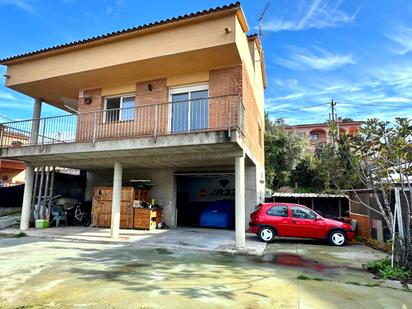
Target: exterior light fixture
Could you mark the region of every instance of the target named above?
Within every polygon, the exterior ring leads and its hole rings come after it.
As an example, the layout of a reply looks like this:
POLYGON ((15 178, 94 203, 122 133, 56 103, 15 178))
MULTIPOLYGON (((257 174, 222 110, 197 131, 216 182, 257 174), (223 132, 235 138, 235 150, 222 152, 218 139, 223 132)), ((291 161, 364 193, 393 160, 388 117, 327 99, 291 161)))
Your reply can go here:
POLYGON ((90 105, 92 102, 92 97, 84 97, 84 103, 88 105, 90 105))
POLYGON ((150 82, 147 87, 149 91, 152 91, 153 86, 152 85, 150 82))

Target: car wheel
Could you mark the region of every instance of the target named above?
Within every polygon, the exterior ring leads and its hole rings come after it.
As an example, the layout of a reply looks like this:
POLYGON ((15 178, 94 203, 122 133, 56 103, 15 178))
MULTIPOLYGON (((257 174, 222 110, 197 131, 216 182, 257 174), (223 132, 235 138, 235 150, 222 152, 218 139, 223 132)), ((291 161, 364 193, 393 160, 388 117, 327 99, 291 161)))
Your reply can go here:
POLYGON ((346 241, 347 241, 347 237, 345 232, 337 230, 330 233, 329 237, 329 241, 332 245, 337 246, 341 246, 345 245, 346 241))
POLYGON ((276 234, 275 230, 273 228, 267 227, 262 227, 264 228, 260 229, 259 234, 258 234, 260 239, 265 242, 271 242, 275 238, 276 234))

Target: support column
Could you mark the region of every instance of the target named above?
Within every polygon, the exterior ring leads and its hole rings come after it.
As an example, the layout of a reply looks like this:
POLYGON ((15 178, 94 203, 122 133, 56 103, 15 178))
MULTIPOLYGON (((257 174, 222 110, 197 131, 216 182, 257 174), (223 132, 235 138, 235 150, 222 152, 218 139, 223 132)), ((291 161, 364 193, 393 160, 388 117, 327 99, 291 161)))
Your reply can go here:
POLYGON ((240 157, 236 157, 235 160, 235 231, 236 249, 241 249, 245 248, 245 157, 244 156, 240 157))
POLYGON ((31 212, 32 196, 33 187, 34 173, 34 167, 32 166, 27 165, 26 169, 25 182, 22 209, 20 224, 20 230, 23 231, 27 230, 29 228, 29 224, 31 212))
POLYGON ((113 189, 112 202, 111 226, 111 238, 119 238, 120 220, 120 206, 121 202, 122 180, 122 176, 123 168, 120 162, 116 161, 114 165, 113 189))
POLYGON ((32 124, 32 132, 31 136, 30 143, 35 145, 38 143, 38 139, 40 122, 42 103, 42 99, 36 98, 35 97, 34 103, 32 119, 33 119, 32 124))

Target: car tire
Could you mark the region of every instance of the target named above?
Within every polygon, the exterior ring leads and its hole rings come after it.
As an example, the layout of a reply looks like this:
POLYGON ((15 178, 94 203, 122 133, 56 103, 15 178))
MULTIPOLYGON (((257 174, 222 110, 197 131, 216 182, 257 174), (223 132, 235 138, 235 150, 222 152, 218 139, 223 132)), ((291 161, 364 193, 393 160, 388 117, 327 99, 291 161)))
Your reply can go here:
POLYGON ((264 242, 266 242, 268 243, 273 241, 276 236, 276 232, 273 228, 269 227, 264 227, 260 229, 258 233, 259 238, 264 242))
POLYGON ((331 245, 336 246, 343 246, 345 245, 347 240, 347 236, 345 232, 340 230, 334 230, 336 231, 332 231, 329 235, 329 241, 331 245))

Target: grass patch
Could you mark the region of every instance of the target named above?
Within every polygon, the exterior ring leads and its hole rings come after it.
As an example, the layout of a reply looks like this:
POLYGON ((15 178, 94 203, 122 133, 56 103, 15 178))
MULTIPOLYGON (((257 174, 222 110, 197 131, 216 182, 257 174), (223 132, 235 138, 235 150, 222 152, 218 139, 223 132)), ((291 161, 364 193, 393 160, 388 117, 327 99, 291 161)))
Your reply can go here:
POLYGON ((322 281, 328 281, 322 278, 316 277, 311 277, 303 275, 299 275, 298 277, 297 275, 297 279, 302 280, 307 280, 322 281))
POLYGON ((15 238, 27 237, 28 235, 27 234, 23 232, 20 232, 14 235, 15 238))
POLYGON ((378 283, 367 283, 365 284, 353 281, 347 281, 343 283, 353 285, 359 286, 370 287, 378 287, 382 286, 378 283))
POLYGON ((356 236, 355 239, 356 241, 361 242, 367 246, 374 249, 378 250, 385 253, 390 253, 392 249, 391 247, 391 243, 389 242, 382 242, 377 240, 371 239, 367 239, 363 238, 360 236, 356 236))
POLYGON ((378 287, 395 290, 398 290, 411 293, 412 291, 406 288, 404 289, 399 289, 394 287, 390 287, 381 285, 381 282, 373 283, 362 283, 354 281, 351 281, 341 282, 328 279, 325 279, 317 277, 311 277, 304 275, 300 275, 296 277, 296 278, 300 280, 309 280, 318 281, 333 282, 342 284, 353 285, 363 287, 368 287, 372 288, 374 287, 378 287))
POLYGON ((398 280, 404 283, 412 282, 412 273, 409 269, 395 265, 392 268, 390 260, 386 258, 384 259, 368 262, 365 266, 366 269, 372 273, 377 277, 383 279, 398 280))

